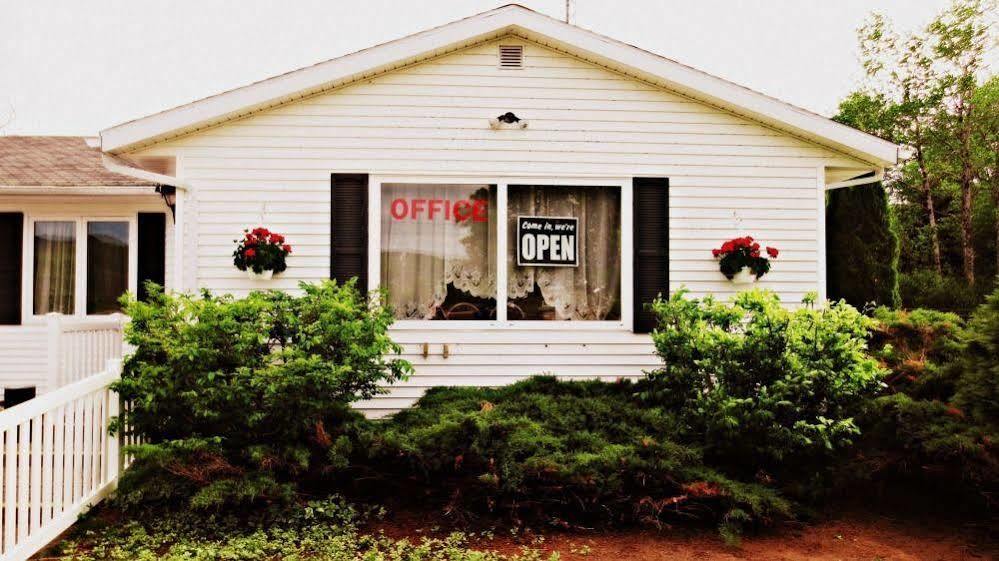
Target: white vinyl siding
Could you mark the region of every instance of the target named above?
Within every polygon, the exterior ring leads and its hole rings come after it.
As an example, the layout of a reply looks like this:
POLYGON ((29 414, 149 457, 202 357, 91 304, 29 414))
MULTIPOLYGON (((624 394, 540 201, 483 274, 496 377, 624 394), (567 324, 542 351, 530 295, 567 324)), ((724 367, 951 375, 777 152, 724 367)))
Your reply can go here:
MULTIPOLYGON (((511 175, 555 178, 656 176, 670 179, 670 289, 686 286, 695 296, 712 293, 726 298, 737 290, 722 277, 709 251, 731 237, 748 234, 781 250, 781 256, 759 286, 777 291, 790 304, 820 287, 819 188, 822 167, 871 168, 869 164, 537 44, 508 36, 140 150, 139 155, 178 155, 180 175, 194 186, 187 208, 185 273, 191 275, 187 286, 241 294, 262 286, 294 290, 299 282, 329 278, 330 173, 353 173, 485 177, 511 175), (232 241, 245 228, 261 225, 284 234, 294 247, 287 271, 265 285, 251 281, 231 264, 232 241), (525 68, 512 72, 497 66, 498 45, 523 44, 525 68), (526 130, 491 130, 487 120, 510 110, 530 123, 526 130)), ((523 375, 545 372, 568 375, 634 376, 655 365, 647 335, 592 333, 601 353, 580 350, 585 331, 566 332, 567 341, 557 342, 561 333, 533 333, 523 339, 493 338, 484 331, 461 334, 405 331, 396 338, 407 345, 407 356, 418 365, 418 375, 392 397, 381 397, 379 409, 390 410, 431 384, 498 384, 523 375), (426 340, 443 337, 453 344, 449 358, 424 359, 413 350, 426 340)))

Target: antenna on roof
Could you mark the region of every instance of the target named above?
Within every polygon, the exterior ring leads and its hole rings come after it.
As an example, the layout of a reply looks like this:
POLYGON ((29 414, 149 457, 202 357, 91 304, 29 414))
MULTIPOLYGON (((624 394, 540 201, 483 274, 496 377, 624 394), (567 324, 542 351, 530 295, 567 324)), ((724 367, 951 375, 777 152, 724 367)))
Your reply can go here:
POLYGON ((565 5, 565 21, 569 24, 573 24, 574 16, 574 4, 573 0, 566 0, 565 5))

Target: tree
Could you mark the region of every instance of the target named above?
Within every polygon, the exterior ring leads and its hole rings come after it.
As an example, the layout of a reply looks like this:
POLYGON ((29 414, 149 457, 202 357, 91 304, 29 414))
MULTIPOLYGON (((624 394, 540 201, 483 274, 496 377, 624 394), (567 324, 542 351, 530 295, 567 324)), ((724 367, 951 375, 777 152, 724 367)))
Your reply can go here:
POLYGON ((938 274, 942 273, 941 247, 937 227, 937 216, 934 200, 934 189, 939 183, 939 176, 928 160, 932 137, 928 134, 938 113, 942 111, 942 89, 924 36, 915 33, 904 37, 897 34, 883 15, 875 13, 859 30, 861 61, 870 83, 854 102, 866 102, 868 111, 875 109, 871 102, 881 104, 880 117, 869 114, 866 119, 858 119, 853 126, 865 127, 875 123, 879 128, 869 131, 910 147, 913 151, 912 166, 903 166, 898 172, 915 174, 916 182, 892 182, 897 187, 918 186, 926 214, 934 266, 938 274))
POLYGON ((947 110, 934 112, 936 123, 934 133, 938 138, 936 146, 946 151, 940 157, 945 175, 960 186, 961 214, 960 218, 963 274, 969 285, 975 284, 975 251, 972 228, 976 184, 979 174, 973 154, 974 114, 974 98, 989 42, 989 35, 982 0, 959 0, 928 25, 927 31, 934 63, 941 68, 934 88, 939 90, 947 110))
POLYGON ((891 227, 887 194, 882 183, 833 190, 829 193, 827 208, 827 292, 831 300, 845 300, 856 307, 861 308, 870 303, 894 307, 899 306, 898 276, 899 240, 891 227))
POLYGON ((972 100, 971 120, 972 126, 973 155, 981 186, 989 192, 993 202, 995 247, 995 270, 999 274, 999 76, 995 76, 977 88, 972 100))

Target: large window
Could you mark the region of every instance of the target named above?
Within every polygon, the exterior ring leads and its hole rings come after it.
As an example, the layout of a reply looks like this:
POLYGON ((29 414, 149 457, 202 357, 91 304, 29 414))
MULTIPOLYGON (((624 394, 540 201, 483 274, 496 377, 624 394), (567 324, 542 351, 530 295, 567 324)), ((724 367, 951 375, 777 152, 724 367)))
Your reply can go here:
POLYGON ((508 319, 545 320, 621 320, 621 246, 620 189, 615 187, 583 187, 510 185, 508 193, 508 319))
POLYGON ((375 182, 372 191, 380 232, 377 242, 381 283, 399 320, 481 320, 541 325, 545 321, 604 322, 620 325, 625 321, 623 251, 624 185, 516 184, 477 184, 394 182, 375 182))
POLYGON ((467 320, 496 318, 496 188, 488 185, 440 184, 395 184, 383 184, 381 200, 381 284, 388 288, 389 299, 398 318, 429 320, 467 320))
POLYGON ((118 300, 122 294, 135 287, 130 281, 135 258, 132 238, 135 220, 74 219, 70 220, 52 220, 38 219, 33 222, 33 246, 32 309, 35 316, 54 312, 69 315, 84 313, 91 315, 106 314, 120 311, 118 300))

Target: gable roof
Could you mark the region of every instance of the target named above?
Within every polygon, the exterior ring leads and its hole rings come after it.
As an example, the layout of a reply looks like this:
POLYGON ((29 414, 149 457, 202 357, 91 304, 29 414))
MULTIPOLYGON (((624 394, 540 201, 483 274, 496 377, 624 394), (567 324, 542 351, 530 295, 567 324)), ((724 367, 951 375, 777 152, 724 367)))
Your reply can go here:
POLYGON ((519 5, 511 4, 435 28, 284 74, 112 127, 101 132, 102 149, 112 153, 125 151, 184 134, 310 95, 502 36, 514 35, 568 52, 577 57, 648 82, 879 165, 894 165, 899 157, 897 145, 768 96, 636 47, 538 13, 519 5))
POLYGON ((0 187, 102 187, 125 186, 153 186, 157 184, 109 171, 103 164, 101 151, 87 144, 87 137, 67 136, 0 136, 0 187))

